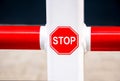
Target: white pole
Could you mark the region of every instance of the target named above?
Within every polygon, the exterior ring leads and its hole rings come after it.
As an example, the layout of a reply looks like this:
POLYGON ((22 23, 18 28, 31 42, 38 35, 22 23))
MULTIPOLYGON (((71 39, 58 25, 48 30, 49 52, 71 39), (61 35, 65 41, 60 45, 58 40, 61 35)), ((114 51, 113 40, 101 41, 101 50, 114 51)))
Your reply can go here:
POLYGON ((47 58, 48 66, 47 64, 48 70, 48 81, 84 81, 83 78, 83 62, 84 50, 82 42, 84 40, 80 40, 82 39, 82 36, 79 36, 79 47, 70 55, 58 55, 50 46, 50 42, 49 35, 55 30, 57 26, 71 26, 78 34, 82 34, 84 32, 79 32, 82 27, 79 26, 84 26, 83 19, 83 0, 47 0, 47 24, 46 26, 48 35, 46 47, 47 51, 47 58))

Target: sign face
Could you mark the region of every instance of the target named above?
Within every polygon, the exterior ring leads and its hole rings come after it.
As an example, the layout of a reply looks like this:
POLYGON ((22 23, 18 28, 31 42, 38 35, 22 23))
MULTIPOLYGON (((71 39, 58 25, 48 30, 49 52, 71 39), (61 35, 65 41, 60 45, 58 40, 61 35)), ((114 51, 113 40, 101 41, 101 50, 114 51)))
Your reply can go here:
POLYGON ((58 26, 50 35, 50 45, 53 50, 59 55, 70 55, 78 48, 79 42, 78 44, 79 40, 79 36, 75 30, 74 30, 69 26, 58 26))

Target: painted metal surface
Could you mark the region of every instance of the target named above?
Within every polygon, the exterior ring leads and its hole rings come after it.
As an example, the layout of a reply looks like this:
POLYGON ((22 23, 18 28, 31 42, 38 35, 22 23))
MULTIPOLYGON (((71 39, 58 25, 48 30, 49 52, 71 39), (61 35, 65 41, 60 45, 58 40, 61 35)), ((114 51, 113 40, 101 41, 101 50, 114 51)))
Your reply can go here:
POLYGON ((91 51, 120 51, 120 27, 118 26, 95 26, 91 27, 91 51))
POLYGON ((23 49, 23 50, 27 49, 31 49, 31 50, 33 49, 38 50, 40 49, 39 38, 40 26, 18 26, 14 25, 16 26, 12 25, 14 26, 0 26, 0 49, 23 49))

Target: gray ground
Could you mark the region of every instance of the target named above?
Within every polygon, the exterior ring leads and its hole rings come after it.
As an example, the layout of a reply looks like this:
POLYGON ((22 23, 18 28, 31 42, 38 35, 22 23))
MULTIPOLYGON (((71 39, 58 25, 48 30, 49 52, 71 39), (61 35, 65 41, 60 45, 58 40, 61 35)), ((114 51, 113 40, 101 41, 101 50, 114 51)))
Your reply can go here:
POLYGON ((0 51, 0 80, 46 80, 47 75, 46 72, 47 74, 46 67, 47 69, 46 64, 46 53, 43 51, 7 51, 3 50, 5 51, 0 51))
MULTIPOLYGON (((46 58, 46 53, 43 51, 16 51, 0 50, 0 80, 47 80, 47 73, 46 58)), ((120 81, 120 52, 89 52, 85 54, 85 81, 120 81)))
POLYGON ((85 81, 120 81, 120 52, 88 52, 85 56, 85 81))

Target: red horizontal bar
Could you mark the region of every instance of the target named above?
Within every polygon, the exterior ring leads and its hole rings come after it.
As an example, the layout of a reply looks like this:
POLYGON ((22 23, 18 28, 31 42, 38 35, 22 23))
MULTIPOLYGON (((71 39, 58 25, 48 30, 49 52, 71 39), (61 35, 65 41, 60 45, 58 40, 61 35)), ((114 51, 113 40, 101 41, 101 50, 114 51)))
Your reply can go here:
POLYGON ((40 26, 0 26, 0 49, 36 49, 34 50, 40 49, 39 38, 40 26))
MULTIPOLYGON (((40 35, 39 37, 40 33, 40 26, 0 26, 0 49, 33 49, 37 50, 40 49, 40 35)), ((94 51, 120 51, 120 27, 116 26, 111 26, 111 27, 106 26, 102 27, 98 26, 93 26, 91 29, 91 50, 94 51)))
POLYGON ((120 51, 120 26, 92 26, 91 29, 91 51, 120 51))

